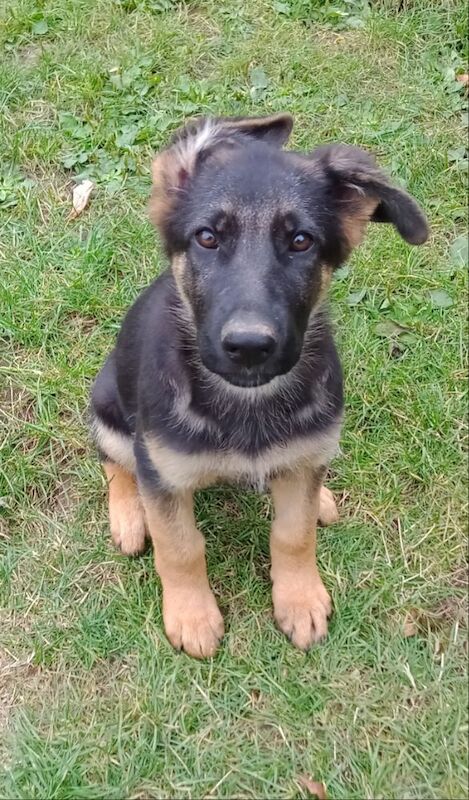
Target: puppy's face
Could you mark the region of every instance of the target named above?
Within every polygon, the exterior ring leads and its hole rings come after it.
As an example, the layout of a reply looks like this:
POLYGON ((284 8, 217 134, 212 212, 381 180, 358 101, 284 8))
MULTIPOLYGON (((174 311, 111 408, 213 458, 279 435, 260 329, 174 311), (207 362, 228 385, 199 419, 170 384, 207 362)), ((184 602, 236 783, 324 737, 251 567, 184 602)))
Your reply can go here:
POLYGON ((194 316, 201 359, 207 368, 237 385, 260 384, 289 371, 299 358, 309 315, 319 299, 322 281, 324 228, 321 180, 304 181, 301 170, 290 162, 288 154, 258 142, 222 149, 202 165, 182 201, 171 229, 172 241, 178 244, 174 267, 194 316))
POLYGON ((201 360, 209 370, 238 386, 257 386, 291 370, 300 356, 309 318, 321 302, 331 274, 358 242, 369 219, 393 221, 405 238, 416 243, 426 239, 426 223, 417 205, 405 194, 389 185, 370 157, 358 149, 339 146, 317 150, 310 158, 280 149, 291 129, 291 119, 286 115, 263 119, 203 121, 179 134, 175 144, 154 162, 153 216, 163 233, 180 294, 193 315, 201 360))

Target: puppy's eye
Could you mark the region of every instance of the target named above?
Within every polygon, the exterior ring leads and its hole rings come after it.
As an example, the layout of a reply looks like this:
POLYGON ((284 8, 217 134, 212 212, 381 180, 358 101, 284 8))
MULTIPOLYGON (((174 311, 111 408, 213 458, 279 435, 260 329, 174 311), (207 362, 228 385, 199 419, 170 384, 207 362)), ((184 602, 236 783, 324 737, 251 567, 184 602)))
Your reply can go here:
POLYGON ((218 241, 213 231, 209 228, 203 228, 194 235, 198 244, 205 248, 210 249, 216 249, 218 246, 218 241))
POLYGON ((313 244, 313 240, 311 236, 307 233, 300 231, 293 236, 290 242, 290 250, 297 252, 303 252, 308 250, 313 244))

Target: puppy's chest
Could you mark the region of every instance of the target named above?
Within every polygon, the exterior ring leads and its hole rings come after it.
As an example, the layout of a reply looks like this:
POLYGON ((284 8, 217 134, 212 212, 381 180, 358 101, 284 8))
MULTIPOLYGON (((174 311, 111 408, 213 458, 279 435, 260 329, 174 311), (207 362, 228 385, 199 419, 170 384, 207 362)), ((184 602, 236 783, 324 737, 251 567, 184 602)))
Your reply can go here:
POLYGON ((169 488, 178 489, 198 489, 220 482, 243 484, 262 490, 274 476, 307 466, 314 469, 327 465, 337 450, 341 423, 335 422, 326 429, 313 435, 299 437, 285 442, 261 449, 254 454, 250 454, 227 448, 220 448, 216 450, 206 449, 195 452, 182 452, 172 447, 156 436, 147 434, 146 443, 148 454, 163 483, 169 488))
POLYGON ((287 403, 273 400, 255 405, 247 402, 207 409, 200 403, 195 406, 189 393, 177 395, 165 409, 155 409, 150 424, 145 426, 145 441, 150 459, 162 482, 168 487, 193 489, 208 486, 218 482, 239 483, 263 488, 273 476, 308 465, 312 468, 327 465, 337 450, 341 419, 340 409, 331 409, 322 396, 299 412, 288 408, 287 403))

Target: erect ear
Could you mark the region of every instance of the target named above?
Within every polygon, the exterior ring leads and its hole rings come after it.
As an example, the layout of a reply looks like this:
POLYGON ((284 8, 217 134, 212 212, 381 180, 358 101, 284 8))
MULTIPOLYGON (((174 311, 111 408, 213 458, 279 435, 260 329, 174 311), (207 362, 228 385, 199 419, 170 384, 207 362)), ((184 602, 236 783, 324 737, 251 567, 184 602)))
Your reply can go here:
POLYGON ((155 224, 162 225, 174 206, 178 194, 186 188, 189 180, 194 173, 204 154, 212 152, 216 146, 225 143, 228 147, 240 142, 252 139, 261 140, 273 146, 282 147, 288 139, 293 126, 293 118, 288 114, 283 113, 264 117, 240 118, 199 118, 192 121, 175 133, 168 148, 161 152, 155 159, 152 166, 153 190, 150 206, 150 215, 155 224))
POLYGON ((423 244, 429 236, 429 230, 425 216, 416 201, 402 189, 392 185, 386 175, 377 165, 373 157, 359 148, 340 144, 320 147, 312 155, 313 163, 321 165, 332 182, 332 191, 339 205, 339 210, 342 220, 342 227, 350 248, 360 243, 367 222, 384 222, 393 224, 403 239, 414 245, 423 244))
POLYGON ((280 148, 288 141, 293 127, 293 119, 291 115, 287 113, 281 113, 262 117, 242 117, 220 118, 216 121, 224 127, 226 131, 236 134, 242 134, 249 137, 264 141, 272 145, 280 148))

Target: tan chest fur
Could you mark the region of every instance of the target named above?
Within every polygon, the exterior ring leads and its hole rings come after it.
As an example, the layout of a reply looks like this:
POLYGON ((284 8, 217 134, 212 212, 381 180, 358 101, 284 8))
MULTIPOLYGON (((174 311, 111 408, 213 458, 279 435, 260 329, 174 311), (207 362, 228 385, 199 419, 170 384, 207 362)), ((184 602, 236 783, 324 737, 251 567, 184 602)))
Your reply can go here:
POLYGON ((284 445, 278 445, 264 450, 257 455, 252 457, 233 451, 205 452, 187 455, 173 450, 164 445, 154 437, 146 436, 146 446, 152 463, 165 483, 175 489, 200 489, 219 482, 248 483, 262 489, 273 475, 302 468, 306 465, 315 468, 328 464, 337 451, 340 432, 340 422, 335 421, 329 428, 313 436, 297 438, 284 445))

